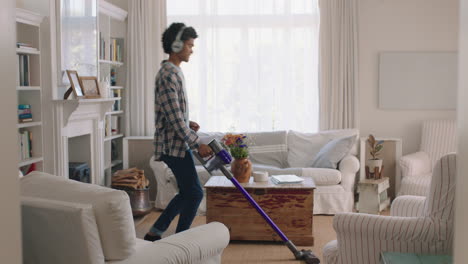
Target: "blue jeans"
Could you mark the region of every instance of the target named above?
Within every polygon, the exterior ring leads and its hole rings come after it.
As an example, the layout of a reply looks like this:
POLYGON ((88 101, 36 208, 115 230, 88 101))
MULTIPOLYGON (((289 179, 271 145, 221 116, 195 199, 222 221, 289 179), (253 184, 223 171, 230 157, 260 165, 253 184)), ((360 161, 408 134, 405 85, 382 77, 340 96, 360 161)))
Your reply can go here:
POLYGON ((165 162, 172 171, 175 176, 179 190, 179 192, 171 201, 154 224, 150 231, 161 236, 163 232, 165 232, 176 215, 180 214, 178 224, 176 229, 176 233, 189 229, 196 215, 197 210, 203 197, 203 191, 200 184, 193 159, 191 150, 187 150, 184 158, 175 157, 164 155, 161 157, 161 161, 165 162))

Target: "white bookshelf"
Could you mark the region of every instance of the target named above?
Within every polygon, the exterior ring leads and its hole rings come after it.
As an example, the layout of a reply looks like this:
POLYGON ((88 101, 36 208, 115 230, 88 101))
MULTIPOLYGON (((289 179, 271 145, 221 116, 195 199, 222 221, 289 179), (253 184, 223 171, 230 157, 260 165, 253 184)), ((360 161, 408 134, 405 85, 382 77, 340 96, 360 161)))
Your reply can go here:
POLYGON ((125 88, 126 82, 126 64, 125 57, 127 45, 126 37, 127 33, 127 11, 124 10, 110 3, 100 0, 99 5, 98 28, 99 26, 98 41, 99 81, 108 83, 107 94, 115 100, 115 104, 109 112, 106 112, 105 121, 104 158, 105 177, 109 179, 113 172, 121 167, 123 158, 122 140, 126 133, 125 120, 127 113, 126 107, 127 97, 125 88), (114 77, 111 76, 111 70, 114 71, 114 77), (110 50, 116 50, 113 55, 110 50), (121 55, 117 55, 119 50, 121 55), (119 46, 118 50, 115 43, 119 46))
POLYGON ((43 20, 43 16, 27 10, 16 8, 16 29, 17 33, 16 37, 17 43, 23 43, 29 46, 16 48, 17 60, 17 86, 13 88, 17 91, 17 105, 29 105, 32 116, 32 121, 26 122, 21 122, 18 116, 18 122, 17 126, 18 132, 18 149, 19 147, 18 167, 26 172, 31 164, 36 164, 36 170, 43 170, 43 122, 42 91, 41 87, 43 82, 41 78, 41 49, 40 45, 41 41, 41 30, 40 26, 43 20))

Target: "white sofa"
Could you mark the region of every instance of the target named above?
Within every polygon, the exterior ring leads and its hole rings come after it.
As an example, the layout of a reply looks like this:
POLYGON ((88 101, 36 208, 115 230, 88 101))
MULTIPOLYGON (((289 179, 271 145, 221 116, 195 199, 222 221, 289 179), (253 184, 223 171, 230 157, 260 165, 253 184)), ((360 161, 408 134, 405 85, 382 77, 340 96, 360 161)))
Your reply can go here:
MULTIPOLYGON (((314 193, 314 214, 333 214, 341 212, 352 212, 354 203, 354 190, 356 174, 359 169, 359 162, 356 157, 357 151, 357 140, 350 152, 339 162, 338 169, 316 168, 311 167, 316 155, 324 145, 334 139, 352 136, 358 137, 358 130, 354 129, 338 130, 323 131, 319 133, 302 133, 294 131, 285 131, 246 133, 248 139, 252 139, 253 143, 249 148, 251 153, 249 157, 253 164, 253 170, 268 171, 269 175, 292 174, 304 177, 312 177, 317 187, 314 193)), ((156 178, 157 188, 155 203, 156 208, 164 209, 178 191, 175 178, 171 171, 164 162, 156 161, 152 157, 149 162, 156 178)), ((208 143, 212 138, 221 139, 224 134, 220 132, 206 133, 199 133, 202 143, 208 143)), ((210 174, 196 161, 196 166, 202 186, 209 180, 210 174)), ((199 214, 204 214, 206 210, 205 198, 200 205, 199 214)), ((217 175, 223 175, 218 170, 217 175)))
POLYGON ((115 264, 196 263, 221 263, 221 254, 229 242, 229 231, 223 224, 215 222, 190 229, 155 242, 150 242, 136 238, 133 219, 128 195, 124 192, 96 185, 82 183, 40 172, 33 172, 20 179, 21 193, 23 257, 23 263, 46 264, 86 264, 111 263, 115 264))

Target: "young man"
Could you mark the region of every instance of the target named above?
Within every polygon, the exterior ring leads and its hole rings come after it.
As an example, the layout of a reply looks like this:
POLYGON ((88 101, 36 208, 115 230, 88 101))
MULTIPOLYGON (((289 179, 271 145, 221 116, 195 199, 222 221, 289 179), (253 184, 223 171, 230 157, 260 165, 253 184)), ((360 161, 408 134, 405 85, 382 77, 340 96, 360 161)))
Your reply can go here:
POLYGON ((155 152, 155 159, 165 162, 172 171, 177 181, 179 192, 171 201, 150 230, 145 236, 145 240, 154 241, 160 239, 176 215, 180 214, 176 232, 180 232, 189 229, 203 196, 203 191, 200 185, 193 159, 191 150, 196 149, 203 158, 212 154, 211 148, 204 144, 200 144, 196 133, 200 127, 197 123, 189 120, 188 103, 183 72, 180 67, 181 62, 188 62, 194 46, 194 41, 198 36, 195 30, 191 27, 187 27, 182 23, 173 23, 165 31, 162 36, 163 51, 169 55, 169 59, 162 62, 161 67, 156 77, 155 86, 155 134, 154 138, 155 152))

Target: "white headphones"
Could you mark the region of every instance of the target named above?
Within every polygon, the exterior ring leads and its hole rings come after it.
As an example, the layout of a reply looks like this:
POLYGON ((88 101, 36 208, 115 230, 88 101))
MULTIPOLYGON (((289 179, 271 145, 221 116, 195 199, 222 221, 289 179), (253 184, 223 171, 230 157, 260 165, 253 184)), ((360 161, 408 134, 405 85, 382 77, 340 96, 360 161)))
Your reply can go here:
POLYGON ((176 53, 178 53, 182 50, 184 46, 184 42, 181 39, 181 37, 186 27, 184 25, 179 31, 177 34, 175 39, 171 46, 172 51, 176 53))

